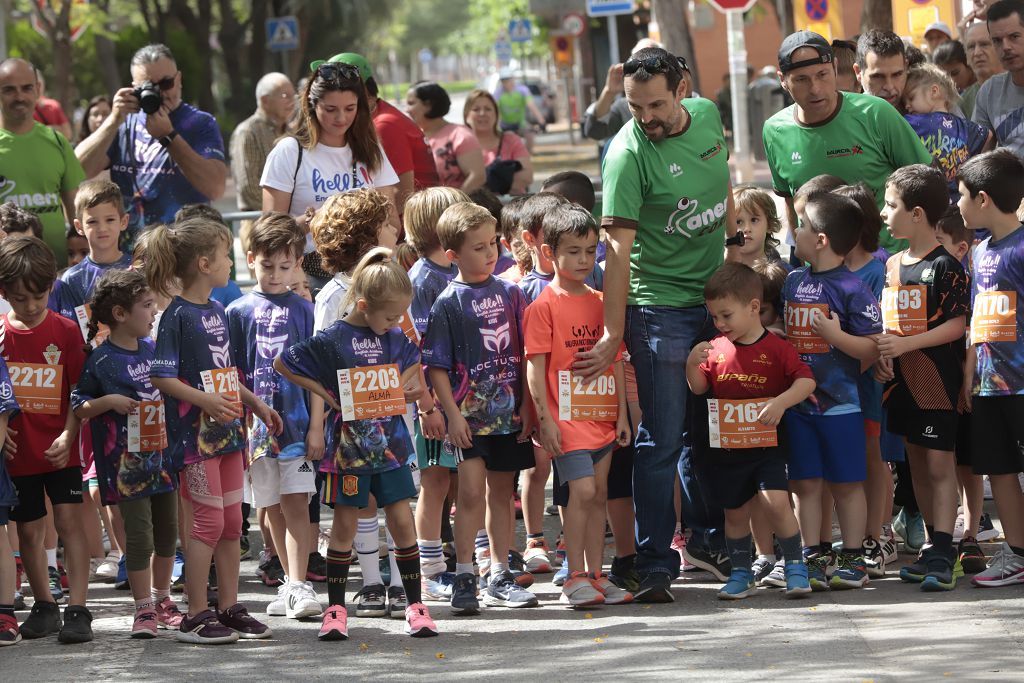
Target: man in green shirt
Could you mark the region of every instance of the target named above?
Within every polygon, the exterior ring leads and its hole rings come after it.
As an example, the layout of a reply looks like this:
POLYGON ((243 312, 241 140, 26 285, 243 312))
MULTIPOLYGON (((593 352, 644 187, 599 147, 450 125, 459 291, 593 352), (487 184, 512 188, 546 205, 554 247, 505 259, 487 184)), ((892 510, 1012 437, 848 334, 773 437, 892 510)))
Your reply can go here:
POLYGON ((726 233, 735 233, 727 151, 720 117, 715 104, 703 98, 682 99, 685 86, 680 59, 660 48, 643 48, 623 64, 625 96, 633 117, 609 144, 603 165, 603 225, 608 235, 604 291, 605 333, 592 350, 578 354, 577 369, 586 380, 601 374, 611 364, 624 339, 633 363, 643 418, 637 430, 633 479, 637 537, 637 570, 642 578, 638 601, 671 602, 670 582, 679 574, 680 556, 671 546, 676 518, 672 500, 678 468, 683 484, 683 519, 694 532, 687 559, 723 578, 728 570, 723 548, 721 510, 717 520, 704 503, 692 471, 686 439, 687 391, 684 366, 691 346, 711 329, 703 297, 704 282, 723 263, 726 233))
POLYGON ((11 58, 0 63, 0 169, 0 203, 10 202, 39 216, 43 227, 43 239, 53 251, 59 266, 67 264, 66 226, 74 214, 74 201, 78 186, 84 179, 84 172, 69 142, 58 132, 34 120, 33 114, 39 91, 35 68, 26 60, 11 58))
MULTIPOLYGON (((796 102, 772 117, 763 126, 763 139, 775 191, 787 200, 791 227, 795 227, 796 221, 791 198, 805 182, 821 174, 832 174, 850 183, 864 182, 874 193, 880 210, 883 204, 885 182, 893 171, 904 166, 920 163, 931 164, 932 158, 914 131, 899 112, 884 100, 873 96, 839 91, 836 82, 836 72, 831 46, 821 35, 808 31, 800 31, 786 37, 779 51, 779 79, 796 102)), ((881 246, 891 253, 903 248, 884 228, 880 236, 881 246)))

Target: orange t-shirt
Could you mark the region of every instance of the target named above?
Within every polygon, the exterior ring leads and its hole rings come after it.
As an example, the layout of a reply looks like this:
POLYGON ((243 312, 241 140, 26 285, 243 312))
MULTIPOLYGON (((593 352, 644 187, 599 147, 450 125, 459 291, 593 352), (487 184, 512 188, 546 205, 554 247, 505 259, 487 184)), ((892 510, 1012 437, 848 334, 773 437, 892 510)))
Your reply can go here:
MULTIPOLYGON (((615 421, 559 420, 559 371, 571 370, 576 353, 591 349, 603 334, 603 303, 602 294, 589 288, 586 294, 572 295, 551 283, 527 309, 524 321, 526 358, 547 353, 546 372, 546 388, 548 409, 561 431, 563 452, 600 449, 615 441, 615 421)), ((621 350, 615 360, 621 360, 621 350)))

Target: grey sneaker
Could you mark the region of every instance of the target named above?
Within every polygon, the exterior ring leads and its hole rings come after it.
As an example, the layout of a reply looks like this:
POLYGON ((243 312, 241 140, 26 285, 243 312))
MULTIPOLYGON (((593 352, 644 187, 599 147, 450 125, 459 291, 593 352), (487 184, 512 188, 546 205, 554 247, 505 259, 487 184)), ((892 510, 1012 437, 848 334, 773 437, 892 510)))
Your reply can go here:
POLYGON ((772 570, 775 564, 774 560, 764 557, 758 557, 752 564, 752 570, 755 582, 758 583, 764 578, 768 576, 772 570))
POLYGON ((358 617, 386 617, 388 613, 387 607, 386 590, 384 584, 373 584, 375 585, 364 586, 356 595, 356 606, 355 615, 358 617))
POLYGON ((388 617, 395 619, 404 619, 407 606, 408 606, 406 593, 403 586, 392 586, 387 589, 388 603, 388 617))
POLYGON ((773 564, 769 573, 758 581, 758 585, 768 587, 774 587, 785 588, 787 585, 785 574, 785 559, 779 559, 773 564))
POLYGON ((475 615, 480 613, 480 604, 477 595, 477 577, 470 573, 463 573, 455 577, 450 604, 453 614, 460 615, 475 615))
POLYGON ((513 608, 537 606, 538 600, 534 594, 520 587, 515 581, 513 574, 508 571, 504 571, 492 577, 484 593, 484 604, 490 606, 503 606, 513 608))

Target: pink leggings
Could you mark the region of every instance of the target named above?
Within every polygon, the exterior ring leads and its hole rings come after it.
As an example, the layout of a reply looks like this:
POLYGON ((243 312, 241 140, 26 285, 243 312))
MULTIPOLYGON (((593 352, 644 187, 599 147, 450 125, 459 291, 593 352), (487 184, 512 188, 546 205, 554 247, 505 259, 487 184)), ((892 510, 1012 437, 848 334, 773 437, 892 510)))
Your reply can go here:
POLYGON ((243 454, 239 451, 188 465, 180 474, 181 491, 185 499, 191 502, 193 519, 190 537, 214 548, 220 540, 236 540, 240 538, 242 521, 241 505, 243 496, 243 454))

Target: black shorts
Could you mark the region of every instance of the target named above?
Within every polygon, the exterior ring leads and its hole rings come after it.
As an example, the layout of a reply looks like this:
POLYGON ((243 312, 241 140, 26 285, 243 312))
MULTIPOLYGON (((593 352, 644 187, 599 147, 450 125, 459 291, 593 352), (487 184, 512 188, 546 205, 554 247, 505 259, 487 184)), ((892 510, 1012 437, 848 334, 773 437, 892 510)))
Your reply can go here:
POLYGON ((1024 471, 1024 455, 1021 451, 1021 444, 1024 444, 1024 395, 1007 396, 973 397, 972 404, 972 465, 974 473, 980 475, 998 475, 1019 473, 1024 471))
POLYGON ((53 505, 68 504, 81 504, 83 500, 82 495, 83 483, 81 467, 76 466, 46 473, 11 478, 18 492, 19 504, 10 510, 10 519, 16 522, 31 522, 43 518, 47 515, 44 497, 48 497, 53 505))
POLYGON ((9 521, 10 507, 4 505, 0 505, 0 526, 6 526, 9 521))
MULTIPOLYGON (((612 453, 607 485, 607 500, 615 500, 632 498, 633 492, 632 478, 635 449, 631 442, 628 446, 616 448, 612 453)), ((558 475, 557 468, 553 468, 553 503, 560 507, 567 507, 569 499, 569 484, 561 482, 558 475)))
POLYGON ((761 490, 788 490, 787 461, 784 450, 776 448, 726 450, 711 448, 708 452, 694 457, 694 466, 698 481, 710 504, 728 509, 740 508, 761 490))
POLYGON ((533 468, 535 463, 532 443, 528 440, 522 443, 518 442, 519 433, 498 435, 474 435, 472 448, 462 450, 460 462, 474 458, 482 458, 487 470, 498 472, 514 472, 533 468))
POLYGON ((957 429, 955 453, 957 466, 971 466, 973 463, 972 432, 972 413, 966 412, 957 415, 957 429))
MULTIPOLYGON (((316 489, 310 498, 308 508, 309 520, 311 524, 319 524, 321 516, 321 491, 324 480, 324 474, 318 470, 315 475, 315 482, 316 489)), ((318 466, 320 462, 316 462, 315 465, 318 466)))
POLYGON ((957 415, 955 411, 935 410, 923 410, 905 403, 890 402, 887 406, 887 428, 889 432, 904 437, 909 444, 935 450, 953 452, 955 448, 957 435, 957 415))

